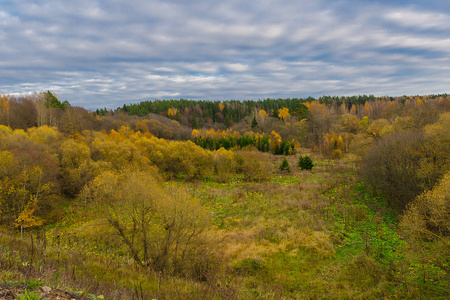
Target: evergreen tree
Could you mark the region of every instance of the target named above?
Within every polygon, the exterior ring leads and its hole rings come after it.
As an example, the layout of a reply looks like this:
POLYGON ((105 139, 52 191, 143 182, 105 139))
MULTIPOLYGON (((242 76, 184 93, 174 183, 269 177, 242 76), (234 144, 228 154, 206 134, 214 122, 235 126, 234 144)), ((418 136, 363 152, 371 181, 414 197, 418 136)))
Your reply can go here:
POLYGON ((288 162, 286 158, 284 158, 280 166, 279 167, 280 171, 285 171, 290 172, 290 167, 288 162))
POLYGON ((193 129, 197 129, 199 128, 195 114, 194 116, 193 114, 191 124, 193 129))
POLYGON ((305 156, 301 156, 299 157, 298 166, 301 170, 312 170, 312 169, 314 165, 310 157, 306 155, 305 156))
POLYGON ((258 126, 258 123, 255 116, 252 121, 251 128, 254 129, 258 126))

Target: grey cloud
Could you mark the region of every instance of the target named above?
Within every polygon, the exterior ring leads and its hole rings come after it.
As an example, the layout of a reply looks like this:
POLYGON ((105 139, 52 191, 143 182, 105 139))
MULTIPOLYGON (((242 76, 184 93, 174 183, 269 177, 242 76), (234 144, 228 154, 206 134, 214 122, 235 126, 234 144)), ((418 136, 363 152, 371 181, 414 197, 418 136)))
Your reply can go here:
POLYGON ((444 20, 450 12, 437 11, 431 6, 423 8, 417 6, 401 7, 390 4, 363 2, 335 1, 223 1, 219 3, 208 1, 99 1, 77 0, 68 2, 52 1, 31 2, 23 0, 0 4, 0 91, 4 93, 25 93, 49 89, 57 92, 63 100, 90 108, 120 106, 124 103, 156 98, 233 99, 255 99, 269 97, 297 97, 320 96, 324 94, 422 94, 428 91, 446 92, 450 50, 449 27, 444 20), (414 18, 422 20, 425 24, 414 25, 414 18))

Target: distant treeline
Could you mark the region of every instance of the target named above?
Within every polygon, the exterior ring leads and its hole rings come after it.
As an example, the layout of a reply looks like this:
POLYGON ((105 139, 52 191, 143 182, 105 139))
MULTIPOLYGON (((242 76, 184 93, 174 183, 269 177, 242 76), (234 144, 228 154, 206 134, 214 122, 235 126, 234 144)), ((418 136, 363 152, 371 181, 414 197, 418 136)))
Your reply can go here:
MULTIPOLYGON (((122 111, 130 115, 134 115, 142 117, 151 113, 163 115, 171 117, 177 120, 181 119, 183 114, 191 118, 192 127, 197 128, 199 119, 205 120, 205 123, 224 123, 227 128, 231 125, 240 121, 244 118, 252 114, 256 111, 263 110, 267 111, 271 117, 279 117, 278 110, 282 108, 288 108, 293 116, 296 112, 303 117, 307 117, 305 113, 304 108, 301 104, 308 102, 319 101, 320 104, 332 105, 338 107, 345 104, 349 112, 353 105, 363 105, 367 102, 380 101, 397 101, 403 103, 411 96, 391 97, 387 96, 379 97, 372 95, 359 95, 357 96, 323 96, 317 99, 312 97, 304 98, 284 98, 273 99, 269 98, 261 100, 231 100, 221 101, 199 100, 176 99, 164 100, 149 100, 138 103, 126 104, 116 109, 116 111, 122 111)), ((97 115, 105 115, 109 111, 105 108, 96 110, 97 115)), ((447 93, 440 95, 432 95, 426 97, 430 98, 447 97, 447 93)))

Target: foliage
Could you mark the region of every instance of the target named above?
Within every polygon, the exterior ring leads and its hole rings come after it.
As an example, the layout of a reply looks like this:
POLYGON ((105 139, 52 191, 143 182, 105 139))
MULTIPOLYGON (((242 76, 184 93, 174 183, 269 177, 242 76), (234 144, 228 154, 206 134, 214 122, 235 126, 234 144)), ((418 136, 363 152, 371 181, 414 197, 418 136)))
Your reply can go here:
POLYGON ((30 199, 21 213, 20 213, 15 221, 15 226, 17 227, 26 228, 30 227, 39 226, 43 224, 45 222, 40 218, 35 216, 34 213, 37 208, 38 200, 36 196, 31 194, 30 199))
POLYGON ((290 167, 288 162, 285 157, 279 167, 280 171, 285 171, 290 172, 290 167))
POLYGON ((295 143, 292 141, 282 139, 279 133, 272 131, 270 135, 259 133, 248 132, 242 136, 239 132, 229 130, 223 131, 216 131, 213 129, 200 133, 199 131, 194 129, 192 133, 195 143, 203 148, 211 150, 215 150, 222 148, 229 150, 235 148, 245 148, 249 146, 254 146, 260 151, 265 152, 269 152, 280 155, 290 155, 295 154, 295 143))
POLYGON ((208 216, 201 205, 181 190, 173 188, 164 189, 151 174, 134 172, 128 170, 120 173, 110 172, 101 174, 89 185, 83 190, 83 197, 87 198, 89 202, 96 202, 100 205, 105 206, 104 214, 107 220, 128 250, 135 263, 145 270, 148 267, 167 274, 189 274, 193 276, 202 276, 186 266, 186 259, 198 260, 199 265, 203 263, 205 253, 203 247, 202 234, 208 223, 208 216))
POLYGON ((19 295, 19 300, 38 300, 42 299, 37 292, 27 292, 29 291, 25 289, 24 294, 19 295))
POLYGON ((365 298, 437 299, 446 297, 450 288, 448 215, 449 129, 449 96, 391 97, 322 97, 318 99, 269 99, 257 101, 222 101, 158 100, 111 110, 103 109, 94 114, 68 106, 63 109, 45 105, 46 93, 38 93, 28 97, 0 96, 0 143, 0 277, 9 282, 36 282, 39 277, 50 286, 84 288, 86 295, 104 295, 108 299, 346 299, 365 298), (298 167, 282 174, 276 170, 288 170, 293 159, 288 157, 299 150, 315 157, 299 156, 298 167), (355 184, 357 169, 365 183, 355 184), (406 207, 404 215, 391 207, 406 207), (273 154, 286 155, 280 166, 281 159, 273 154), (305 167, 300 162, 308 159, 305 167))
POLYGON ((409 232, 412 237, 428 240, 440 239, 444 244, 449 245, 450 241, 450 172, 447 172, 434 188, 421 194, 415 200, 411 202, 402 218, 400 225, 405 231, 409 232))
POLYGON ((298 168, 300 168, 302 170, 309 170, 311 171, 314 166, 312 159, 307 155, 303 156, 302 155, 299 157, 298 164, 298 168))
POLYGON ((290 116, 291 116, 289 112, 289 108, 284 107, 278 110, 278 117, 284 121, 287 121, 290 116))
POLYGON ((363 158, 361 172, 363 180, 370 184, 382 195, 388 200, 388 204, 399 209, 403 209, 417 196, 425 190, 431 188, 436 182, 442 173, 441 168, 445 170, 448 168, 448 163, 440 151, 440 147, 430 147, 426 146, 427 142, 422 132, 401 131, 392 134, 382 139, 371 147, 366 153, 363 158), (434 162, 440 160, 442 164, 439 167, 429 161, 430 157, 434 157, 434 162), (428 175, 423 176, 424 172, 428 175))

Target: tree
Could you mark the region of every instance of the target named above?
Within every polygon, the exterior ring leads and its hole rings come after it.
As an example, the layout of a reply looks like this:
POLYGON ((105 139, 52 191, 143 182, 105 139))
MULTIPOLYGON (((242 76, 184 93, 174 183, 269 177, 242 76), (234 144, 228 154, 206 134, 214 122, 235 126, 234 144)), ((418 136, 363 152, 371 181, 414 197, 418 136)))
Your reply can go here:
POLYGON ((364 115, 369 117, 370 119, 372 116, 372 111, 373 111, 372 107, 369 102, 368 100, 367 103, 366 101, 363 108, 364 114, 364 115))
POLYGON ((279 109, 278 113, 278 117, 284 121, 286 122, 289 118, 291 115, 289 113, 289 109, 285 107, 284 107, 280 109, 279 109))
POLYGON ((5 120, 4 123, 4 125, 10 126, 10 102, 8 96, 0 94, 0 114, 2 121, 5 120))
POLYGON ((442 241, 448 246, 450 246, 450 172, 447 172, 434 188, 420 195, 409 205, 407 210, 401 219, 400 227, 415 238, 430 240, 438 239, 442 241))
POLYGON ((20 213, 15 221, 15 225, 16 227, 20 227, 21 231, 21 235, 23 239, 23 232, 24 228, 39 226, 43 225, 44 221, 44 220, 39 217, 35 216, 34 213, 38 206, 38 199, 36 195, 32 195, 31 194, 30 199, 21 213, 20 213))
MULTIPOLYGON (((344 131, 355 134, 359 132, 360 132, 362 125, 361 127, 361 122, 356 116, 349 114, 343 114, 341 118, 340 122, 344 131)), ((368 119, 369 118, 365 117, 367 121, 366 122, 368 125, 368 119)))
POLYGON ((290 172, 290 167, 288 162, 286 158, 285 157, 279 167, 280 171, 283 171, 281 172, 285 171, 290 172))
POLYGON ((39 203, 43 201, 50 195, 51 189, 51 185, 45 182, 45 175, 41 167, 28 165, 25 160, 16 158, 13 154, 8 151, 0 152, 0 157, 2 161, 0 165, 0 178, 0 213, 4 218, 14 222, 16 227, 20 227, 22 236, 25 228, 43 225, 43 219, 34 215, 39 203))
POLYGON ((264 110, 260 110, 258 113, 258 117, 265 118, 265 119, 268 118, 268 113, 264 110))
POLYGON ((385 119, 378 119, 374 121, 373 121, 371 125, 369 125, 366 132, 370 135, 376 139, 380 139, 379 138, 388 134, 392 132, 392 128, 389 121, 385 119))
POLYGON ((191 123, 191 127, 194 129, 199 129, 199 125, 198 125, 196 116, 194 114, 192 117, 191 123))
POLYGON ((44 93, 45 104, 47 108, 58 108, 64 110, 69 104, 67 101, 61 102, 54 94, 49 91, 45 92, 44 93))
POLYGON ((251 128, 254 130, 258 125, 258 123, 256 119, 256 118, 255 116, 252 120, 251 128))
POLYGON ((362 160, 361 171, 362 180, 373 186, 378 193, 386 198, 388 204, 393 207, 402 210, 411 201, 424 190, 423 182, 419 175, 420 166, 423 155, 421 150, 423 145, 423 134, 420 132, 404 131, 406 132, 396 132, 380 140, 376 143, 367 151, 362 160))
POLYGON ((299 157, 298 166, 301 170, 309 170, 311 171, 314 165, 312 159, 307 155, 303 156, 301 156, 299 157))
POLYGON ((300 121, 304 119, 308 119, 310 116, 310 114, 308 108, 305 104, 301 103, 298 103, 296 107, 293 109, 292 114, 294 116, 300 121))
POLYGON ((151 174, 127 169, 120 172, 105 172, 100 175, 91 183, 85 187, 81 196, 93 204, 104 208, 104 215, 107 221, 138 266, 145 271, 149 268, 167 274, 205 276, 212 264, 208 265, 210 256, 205 248, 206 242, 203 238, 203 232, 209 224, 209 214, 196 199, 190 197, 187 192, 173 186, 165 187, 151 174), (200 271, 195 268, 201 266, 200 271))
POLYGON ((67 195, 73 197, 78 195, 86 183, 92 180, 102 170, 98 167, 99 163, 91 160, 90 155, 91 155, 89 147, 85 142, 72 139, 66 139, 61 145, 60 150, 61 172, 61 184, 63 192, 67 195))
POLYGON ((60 102, 56 95, 55 95, 49 91, 43 93, 38 94, 35 100, 35 104, 37 112, 37 120, 38 126, 48 125, 51 126, 57 126, 60 113, 71 105, 66 101, 60 102))
POLYGON ((424 131, 424 142, 420 151, 422 154, 420 162, 420 168, 418 172, 418 176, 421 180, 424 190, 431 189, 434 185, 446 172, 450 170, 450 113, 445 113, 441 115, 436 123, 425 126, 424 131))

